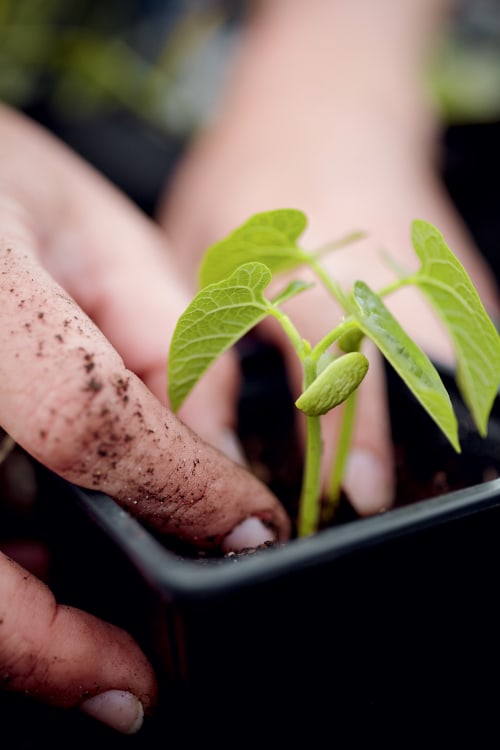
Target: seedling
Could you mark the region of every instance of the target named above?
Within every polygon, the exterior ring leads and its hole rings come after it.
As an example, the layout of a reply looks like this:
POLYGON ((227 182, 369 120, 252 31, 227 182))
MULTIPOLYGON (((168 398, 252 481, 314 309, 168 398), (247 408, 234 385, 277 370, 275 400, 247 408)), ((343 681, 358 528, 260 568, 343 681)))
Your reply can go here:
POLYGON ((500 383, 500 337, 465 270, 434 226, 422 220, 415 220, 411 227, 412 244, 421 265, 416 273, 402 274, 389 286, 374 293, 363 280, 356 281, 348 293, 329 275, 321 263, 322 254, 341 243, 309 253, 296 243, 306 227, 306 216, 298 210, 284 209, 256 214, 224 239, 208 248, 202 260, 199 274, 200 290, 179 319, 171 342, 168 364, 168 391, 172 409, 176 412, 211 364, 267 316, 273 316, 279 321, 295 350, 303 370, 303 391, 294 404, 306 415, 306 445, 297 530, 299 537, 318 531, 323 501, 328 515, 332 516, 338 501, 351 438, 357 390, 368 370, 369 362, 360 349, 364 337, 371 339, 444 434, 456 451, 460 451, 457 419, 448 393, 437 370, 426 354, 407 334, 385 305, 383 298, 397 289, 411 285, 416 286, 441 317, 455 350, 457 385, 481 436, 486 436, 489 417, 500 383), (342 319, 314 346, 304 339, 282 307, 285 302, 313 286, 296 279, 271 300, 264 293, 273 276, 308 265, 343 309, 342 319), (321 416, 345 401, 339 445, 326 496, 322 496, 320 476, 322 457, 321 416))

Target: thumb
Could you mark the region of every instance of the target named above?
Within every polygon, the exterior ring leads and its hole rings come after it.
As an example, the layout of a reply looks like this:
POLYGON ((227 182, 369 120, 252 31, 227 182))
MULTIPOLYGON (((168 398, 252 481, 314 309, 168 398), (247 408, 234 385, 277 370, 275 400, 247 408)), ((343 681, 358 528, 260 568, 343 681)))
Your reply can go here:
POLYGON ((151 713, 156 701, 157 687, 153 669, 135 641, 123 630, 82 611, 57 604, 50 590, 39 580, 27 572, 11 559, 0 552, 0 686, 10 691, 20 692, 62 708, 77 707, 119 731, 128 734, 139 731, 144 715, 151 713))

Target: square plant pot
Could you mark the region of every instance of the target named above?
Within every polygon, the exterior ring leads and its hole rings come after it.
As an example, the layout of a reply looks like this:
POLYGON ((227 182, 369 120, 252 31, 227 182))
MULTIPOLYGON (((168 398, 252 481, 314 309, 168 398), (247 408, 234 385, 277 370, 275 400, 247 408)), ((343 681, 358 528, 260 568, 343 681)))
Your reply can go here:
MULTIPOLYGON (((490 420, 489 438, 482 440, 472 428, 449 373, 442 374, 459 411, 462 452, 458 459, 407 390, 388 372, 394 436, 413 460, 412 472, 427 489, 435 480, 435 495, 405 500, 390 511, 363 520, 347 513, 332 527, 313 536, 244 555, 199 559, 187 558, 168 548, 108 496, 83 490, 42 471, 47 519, 53 516, 54 544, 62 573, 53 586, 61 601, 85 608, 131 631, 149 655, 160 677, 161 702, 153 721, 154 731, 201 742, 218 733, 229 717, 247 738, 269 737, 270 726, 281 739, 293 739, 298 728, 324 731, 343 722, 356 735, 360 730, 355 717, 363 716, 367 736, 388 721, 387 710, 396 708, 421 727, 429 720, 428 708, 466 701, 469 713, 500 672, 500 613, 497 594, 500 565, 500 478, 500 439, 500 407, 496 404, 490 420)), ((263 400, 252 385, 244 391, 241 414, 246 414, 245 399, 263 400)), ((267 378, 267 386, 283 392, 279 379, 267 378)))

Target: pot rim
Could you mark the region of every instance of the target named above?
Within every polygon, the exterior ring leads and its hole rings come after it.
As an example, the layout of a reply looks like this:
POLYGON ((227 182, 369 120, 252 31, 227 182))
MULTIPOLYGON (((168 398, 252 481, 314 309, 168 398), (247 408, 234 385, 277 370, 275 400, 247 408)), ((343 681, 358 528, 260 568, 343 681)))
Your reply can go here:
POLYGON ((182 557, 163 546, 141 523, 109 496, 102 493, 83 489, 55 476, 55 481, 92 523, 100 529, 113 545, 126 556, 150 587, 161 592, 168 598, 194 595, 202 599, 219 595, 226 596, 231 590, 252 587, 280 577, 352 554, 379 543, 415 534, 428 528, 451 523, 465 517, 481 513, 500 505, 500 478, 495 479, 389 510, 378 515, 354 520, 319 532, 307 538, 294 539, 280 546, 266 548, 242 557, 208 558, 201 561, 182 557))

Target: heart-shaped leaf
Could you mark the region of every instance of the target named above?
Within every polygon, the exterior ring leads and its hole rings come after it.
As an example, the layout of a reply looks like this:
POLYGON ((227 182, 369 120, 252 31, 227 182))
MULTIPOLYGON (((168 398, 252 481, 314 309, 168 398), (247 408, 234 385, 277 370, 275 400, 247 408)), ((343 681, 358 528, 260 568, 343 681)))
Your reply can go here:
POLYGON ((466 271, 448 247, 441 233, 429 223, 417 219, 412 225, 412 240, 415 251, 421 261, 421 268, 413 278, 414 282, 428 298, 434 308, 443 321, 452 339, 457 359, 457 383, 464 400, 471 412, 480 433, 486 436, 488 419, 494 400, 497 395, 500 381, 500 336, 488 315, 466 271))
POLYGON ((264 264, 251 262, 241 266, 228 278, 205 287, 196 295, 177 322, 170 346, 168 365, 168 393, 172 410, 177 411, 194 386, 206 370, 221 354, 232 346, 267 315, 272 308, 272 304, 264 297, 263 292, 271 280, 271 272, 264 264))
POLYGON ((208 248, 203 257, 199 273, 200 288, 228 277, 239 266, 250 261, 257 261, 265 264, 273 274, 293 269, 308 261, 310 256, 297 246, 297 240, 306 227, 307 221, 303 213, 294 209, 280 209, 254 215, 225 238, 208 248))
POLYGON ((354 283, 353 294, 355 304, 352 310, 361 329, 377 346, 424 408, 444 433, 456 451, 460 451, 457 421, 449 395, 435 367, 419 346, 409 337, 378 296, 364 282, 358 281, 354 283))

